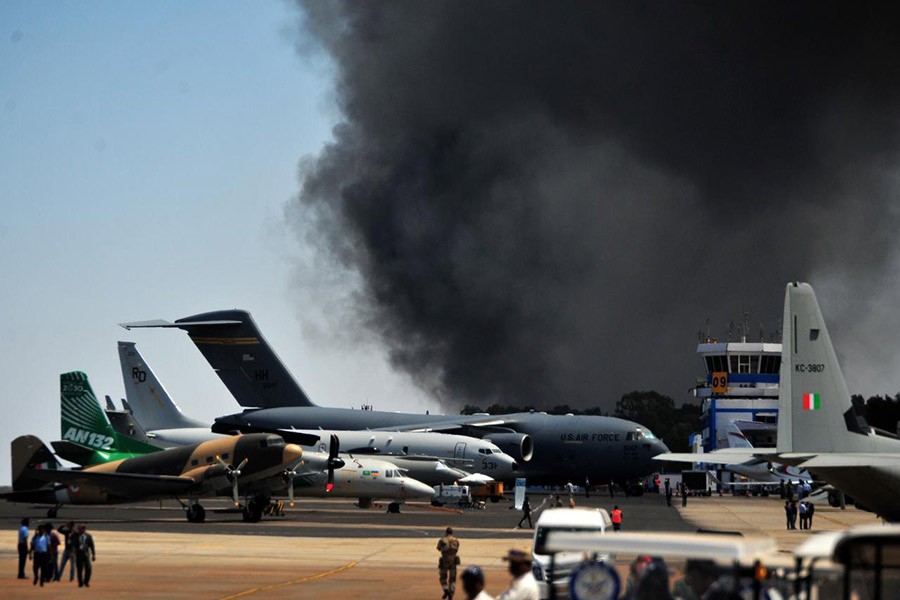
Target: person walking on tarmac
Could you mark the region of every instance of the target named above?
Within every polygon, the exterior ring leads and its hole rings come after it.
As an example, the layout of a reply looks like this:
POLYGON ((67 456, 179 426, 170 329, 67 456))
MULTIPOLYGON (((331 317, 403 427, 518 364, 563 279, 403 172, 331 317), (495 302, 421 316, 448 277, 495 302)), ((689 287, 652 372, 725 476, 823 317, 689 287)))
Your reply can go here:
POLYGON ((45 524, 40 524, 32 538, 29 552, 33 563, 33 584, 37 585, 39 581, 42 587, 47 579, 49 565, 49 556, 50 538, 45 524))
POLYGON ((613 531, 621 531, 621 529, 623 514, 622 510, 616 504, 611 514, 611 518, 613 526, 613 531))
POLYGON ((18 530, 18 547, 17 545, 19 562, 18 573, 18 579, 26 579, 25 571, 25 567, 28 557, 28 540, 30 520, 27 516, 21 520, 19 529, 18 530))
POLYGON ((460 542, 453 534, 452 527, 448 526, 445 531, 445 535, 438 541, 436 549, 442 554, 439 560, 439 578, 443 591, 442 599, 447 599, 452 600, 455 593, 455 589, 457 572, 457 567, 460 563, 458 552, 460 542))
POLYGON ((682 481, 680 485, 681 491, 682 508, 687 506, 687 498, 688 492, 686 484, 682 481))
POLYGON ((96 560, 96 555, 94 543, 91 534, 87 533, 85 524, 81 524, 78 528, 78 534, 75 538, 76 566, 79 586, 89 587, 92 571, 92 562, 96 560))
POLYGON ((517 529, 521 528, 523 521, 528 520, 528 524, 529 528, 533 528, 531 517, 531 513, 532 511, 528 496, 525 496, 522 508, 523 515, 516 527, 517 529))
POLYGON ((64 548, 60 564, 54 581, 59 581, 64 574, 67 562, 70 566, 69 575, 69 581, 73 581, 75 574, 75 561, 73 536, 78 534, 74 531, 74 523, 71 520, 64 525, 59 527, 57 530, 62 537, 64 544, 64 548))

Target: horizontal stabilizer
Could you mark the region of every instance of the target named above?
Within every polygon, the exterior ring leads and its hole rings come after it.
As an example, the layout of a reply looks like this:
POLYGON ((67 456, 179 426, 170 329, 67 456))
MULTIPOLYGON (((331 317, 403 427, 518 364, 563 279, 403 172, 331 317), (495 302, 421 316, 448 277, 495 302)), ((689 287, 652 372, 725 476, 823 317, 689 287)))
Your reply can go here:
POLYGON ((114 494, 129 497, 178 494, 183 494, 196 484, 194 480, 187 477, 141 474, 71 470, 60 470, 50 471, 34 470, 27 473, 31 479, 39 479, 48 483, 85 484, 95 486, 101 486, 114 494))
POLYGON ((867 453, 821 453, 800 464, 806 469, 838 468, 891 467, 896 469, 900 468, 900 457, 895 454, 867 453))
POLYGON ((242 321, 234 320, 202 321, 194 322, 181 322, 175 323, 159 319, 140 321, 122 323, 118 324, 122 327, 128 330, 139 328, 177 328, 187 326, 210 326, 233 325, 239 325, 242 321))

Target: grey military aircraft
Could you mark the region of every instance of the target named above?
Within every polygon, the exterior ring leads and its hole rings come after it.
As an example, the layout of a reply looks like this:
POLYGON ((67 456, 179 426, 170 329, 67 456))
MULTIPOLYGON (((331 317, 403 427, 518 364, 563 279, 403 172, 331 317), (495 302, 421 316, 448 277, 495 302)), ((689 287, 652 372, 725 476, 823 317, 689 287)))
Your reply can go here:
MULTIPOLYGON (((431 485, 451 484, 473 473, 481 474, 500 481, 513 477, 517 467, 515 460, 490 441, 467 436, 420 432, 339 430, 302 430, 291 428, 267 433, 277 433, 286 439, 305 446, 305 439, 316 438, 326 440, 335 435, 341 440, 342 452, 358 458, 366 456, 387 460, 410 477, 431 485)), ((183 445, 213 439, 224 434, 212 432, 209 424, 186 416, 174 402, 147 362, 132 342, 119 342, 118 346, 128 405, 135 420, 153 441, 170 445, 183 445)), ((321 440, 315 451, 328 453, 328 446, 321 440)))
MULTIPOLYGON (((805 469, 854 498, 858 507, 874 512, 887 521, 900 521, 900 440, 896 435, 870 427, 855 411, 822 315, 812 287, 804 282, 787 284, 784 307, 781 373, 779 387, 779 416, 776 449, 755 449, 752 454, 758 459, 783 463, 805 469)), ((723 455, 707 454, 659 456, 661 460, 678 457, 705 462, 721 462, 723 455)))
POLYGON ((170 322, 159 320, 121 324, 127 329, 156 327, 184 329, 239 403, 248 408, 244 412, 217 418, 212 430, 222 432, 284 432, 291 429, 324 429, 455 433, 489 440, 514 457, 520 466, 516 475, 536 484, 559 484, 589 480, 598 484, 613 480, 623 485, 658 469, 651 457, 668 450, 647 428, 628 420, 597 416, 560 416, 534 412, 497 415, 428 415, 321 407, 312 402, 266 341, 248 312, 239 309, 200 314, 170 322))

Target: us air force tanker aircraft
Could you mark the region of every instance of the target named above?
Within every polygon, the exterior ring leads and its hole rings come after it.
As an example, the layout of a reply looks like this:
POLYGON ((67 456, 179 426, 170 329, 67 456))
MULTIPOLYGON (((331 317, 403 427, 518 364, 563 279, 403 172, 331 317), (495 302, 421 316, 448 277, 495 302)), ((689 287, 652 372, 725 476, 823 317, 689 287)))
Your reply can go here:
POLYGON ((519 467, 517 474, 535 484, 558 484, 583 481, 587 478, 596 483, 616 481, 622 484, 655 471, 657 467, 651 457, 668 450, 650 431, 634 422, 611 417, 587 416, 557 416, 540 413, 520 413, 501 415, 428 415, 320 407, 313 403, 268 344, 247 311, 227 310, 196 315, 171 322, 159 320, 122 324, 127 329, 147 327, 183 328, 239 403, 247 408, 244 412, 216 419, 213 429, 224 433, 238 431, 285 431, 293 429, 323 429, 455 433, 489 440, 514 457, 519 467))
MULTIPOLYGON (((518 465, 513 458, 488 440, 466 436, 418 432, 399 432, 344 430, 300 430, 292 428, 268 432, 280 434, 286 440, 305 445, 308 438, 328 439, 335 434, 341 441, 342 452, 359 459, 363 456, 380 457, 415 479, 431 485, 450 484, 466 478, 473 473, 485 475, 490 479, 505 480, 513 477, 518 465)), ((198 442, 220 437, 225 434, 212 432, 209 424, 185 416, 171 398, 153 371, 132 342, 119 342, 118 347, 128 405, 134 418, 153 441, 178 445, 198 442)), ((318 452, 328 453, 326 442, 320 441, 316 448, 318 452)))
MULTIPOLYGON (((812 286, 804 283, 790 283, 786 290, 783 319, 782 361, 780 377, 777 446, 774 450, 756 449, 753 454, 760 459, 779 462, 806 469, 855 499, 857 506, 875 513, 887 521, 900 521, 900 441, 895 435, 871 428, 855 411, 812 286)), ((693 461, 715 462, 717 453, 694 454, 693 461)))

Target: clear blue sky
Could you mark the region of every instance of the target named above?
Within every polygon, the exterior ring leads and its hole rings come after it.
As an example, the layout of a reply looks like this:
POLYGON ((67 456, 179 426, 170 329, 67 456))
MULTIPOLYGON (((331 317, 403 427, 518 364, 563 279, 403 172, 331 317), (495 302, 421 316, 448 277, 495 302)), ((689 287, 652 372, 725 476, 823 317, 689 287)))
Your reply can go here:
POLYGON ((9 441, 28 432, 48 441, 59 438, 59 373, 73 369, 87 372, 97 394, 124 395, 115 341, 134 341, 186 413, 204 420, 239 409, 182 331, 124 331, 118 322, 156 318, 173 319, 214 309, 238 307, 250 310, 272 343, 316 402, 333 406, 357 406, 368 401, 383 409, 432 410, 436 407, 403 378, 390 372, 379 349, 332 330, 316 286, 326 284, 308 268, 312 255, 284 218, 285 206, 298 191, 298 162, 322 148, 339 116, 334 106, 328 61, 296 53, 298 11, 287 2, 54 2, 6 0, 0 4, 0 277, 0 359, 3 363, 0 432, 0 485, 9 484, 9 441))

